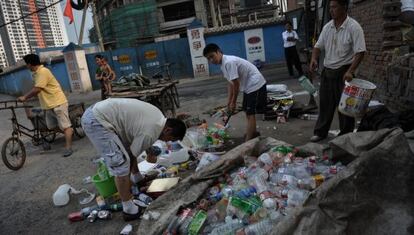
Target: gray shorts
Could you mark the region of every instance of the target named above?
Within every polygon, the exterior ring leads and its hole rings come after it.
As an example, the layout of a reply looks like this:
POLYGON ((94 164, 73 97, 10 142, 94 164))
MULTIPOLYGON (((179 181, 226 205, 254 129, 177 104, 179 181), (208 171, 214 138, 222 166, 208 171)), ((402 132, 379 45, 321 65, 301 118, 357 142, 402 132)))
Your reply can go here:
POLYGON ((89 107, 84 113, 81 120, 82 127, 89 139, 92 143, 100 156, 103 157, 105 163, 109 170, 112 175, 117 176, 127 176, 130 172, 130 159, 128 153, 118 135, 112 131, 108 130, 102 126, 93 114, 92 107, 89 107))
POLYGON ((52 109, 49 109, 45 111, 45 118, 48 129, 54 129, 58 126, 63 132, 66 129, 71 127, 71 123, 68 111, 68 103, 64 103, 64 104, 58 106, 52 109))

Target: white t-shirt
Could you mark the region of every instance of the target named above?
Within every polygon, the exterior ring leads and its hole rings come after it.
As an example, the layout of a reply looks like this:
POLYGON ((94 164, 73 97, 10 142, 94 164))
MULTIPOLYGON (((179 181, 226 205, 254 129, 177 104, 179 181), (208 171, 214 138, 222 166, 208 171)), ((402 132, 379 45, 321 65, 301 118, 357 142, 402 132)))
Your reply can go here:
POLYGON ((293 31, 289 32, 287 30, 283 32, 282 35, 284 42, 284 48, 286 48, 296 46, 296 41, 287 41, 287 38, 290 37, 294 37, 297 41, 299 38, 296 32, 297 31, 291 30, 293 31))
POLYGON ((239 78, 240 84, 240 91, 241 91, 247 94, 256 91, 262 87, 266 82, 263 76, 257 68, 257 67, 250 62, 246 60, 236 56, 227 55, 223 55, 222 60, 221 69, 225 78, 230 82, 231 81, 239 78))
POLYGON ((402 6, 401 5, 401 10, 402 12, 409 11, 414 11, 414 0, 401 0, 402 6))
POLYGON ((114 131, 120 138, 126 147, 130 146, 131 153, 136 157, 151 146, 159 137, 164 127, 167 120, 158 108, 148 103, 136 99, 118 98, 110 98, 96 103, 92 110, 95 117, 106 129, 114 131))
POLYGON ((325 51, 324 66, 331 69, 336 69, 344 65, 348 65, 352 63, 354 55, 357 53, 366 51, 366 48, 363 30, 359 23, 350 17, 348 17, 339 28, 337 31, 333 20, 327 23, 323 28, 315 47, 321 50, 325 51))

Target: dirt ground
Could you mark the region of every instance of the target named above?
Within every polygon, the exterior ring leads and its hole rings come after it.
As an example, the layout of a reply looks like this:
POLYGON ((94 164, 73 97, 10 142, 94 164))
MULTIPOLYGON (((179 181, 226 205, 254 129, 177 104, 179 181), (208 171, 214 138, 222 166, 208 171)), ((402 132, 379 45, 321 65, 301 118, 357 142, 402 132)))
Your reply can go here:
MULTIPOLYGON (((52 195, 61 184, 69 184, 76 189, 85 188, 92 192, 97 192, 92 184, 82 185, 82 178, 93 175, 96 171, 95 165, 92 161, 96 155, 95 151, 87 138, 79 139, 75 137, 74 142, 74 154, 66 159, 61 156, 64 144, 64 137, 60 134, 52 145, 52 150, 45 152, 39 147, 33 146, 29 138, 24 138, 27 154, 25 165, 19 171, 12 171, 5 167, 3 163, 0 164, 0 202, 1 206, 0 219, 0 234, 118 234, 126 224, 122 219, 121 213, 114 213, 112 221, 98 221, 92 224, 85 221, 71 223, 67 218, 69 213, 79 211, 83 206, 79 204, 77 197, 72 195, 69 205, 62 207, 54 207, 52 200, 52 195)), ((179 85, 182 107, 177 111, 188 112, 195 116, 212 121, 208 116, 201 113, 215 107, 226 103, 226 83, 221 77, 207 80, 184 82, 179 85)), ((259 119, 257 125, 262 136, 269 136, 296 145, 305 144, 312 135, 312 131, 315 121, 309 121, 292 118, 285 124, 277 124, 275 120, 263 121, 259 119)), ((299 92, 295 100, 306 103, 308 98, 302 90, 296 80, 289 80, 284 69, 264 73, 269 83, 285 83, 293 92, 299 92)), ((234 144, 241 144, 244 133, 245 118, 242 112, 232 117, 230 124, 230 135, 234 144)), ((0 143, 11 136, 10 112, 3 109, 0 113, 0 143)), ((98 100, 100 95, 99 91, 78 95, 69 94, 70 103, 82 101, 89 105, 98 100)), ((30 124, 21 109, 18 113, 18 117, 26 126, 30 124)), ((130 223, 136 232, 139 221, 133 221, 130 223)), ((0 95, 0 100, 7 100, 13 98, 5 95, 0 95)), ((87 206, 94 206, 94 201, 87 206)), ((332 127, 336 129, 336 122, 332 127)))

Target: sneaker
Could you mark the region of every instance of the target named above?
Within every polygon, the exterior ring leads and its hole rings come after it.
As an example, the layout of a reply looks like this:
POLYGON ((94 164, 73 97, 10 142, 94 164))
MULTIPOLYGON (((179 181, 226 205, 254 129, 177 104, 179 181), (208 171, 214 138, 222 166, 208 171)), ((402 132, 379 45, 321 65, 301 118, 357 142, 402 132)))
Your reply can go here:
POLYGON ((138 213, 134 214, 128 214, 130 213, 123 212, 123 218, 125 222, 131 221, 134 220, 139 219, 141 214, 140 214, 139 210, 138 213))
POLYGON ((319 135, 315 135, 311 137, 310 140, 312 142, 318 142, 326 138, 327 137, 317 136, 319 135))
POLYGON ((71 149, 65 149, 63 152, 63 157, 68 157, 73 154, 73 150, 71 149))

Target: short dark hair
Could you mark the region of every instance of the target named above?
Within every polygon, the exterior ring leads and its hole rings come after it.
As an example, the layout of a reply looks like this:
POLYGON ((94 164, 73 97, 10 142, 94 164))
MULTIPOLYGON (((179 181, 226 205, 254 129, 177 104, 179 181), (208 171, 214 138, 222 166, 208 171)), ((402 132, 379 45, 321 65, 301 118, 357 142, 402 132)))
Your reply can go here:
POLYGON ((343 6, 346 10, 348 10, 349 2, 349 0, 330 0, 332 1, 336 1, 339 5, 343 6))
POLYGON ((182 120, 175 118, 167 118, 166 125, 168 127, 172 128, 172 136, 180 140, 182 140, 184 137, 186 133, 186 129, 187 129, 185 124, 182 120))
POLYGON ((41 65, 39 56, 35 54, 28 54, 24 56, 23 59, 24 60, 26 64, 33 65, 31 66, 41 65))
POLYGON ((94 58, 103 59, 104 57, 102 55, 98 54, 94 56, 96 57, 94 58))
POLYGON ((292 23, 290 21, 286 21, 285 24, 285 25, 289 25, 293 27, 292 23))
POLYGON ((221 51, 220 47, 217 44, 211 43, 207 45, 206 46, 203 50, 203 55, 205 56, 210 53, 213 52, 221 52, 221 51))

